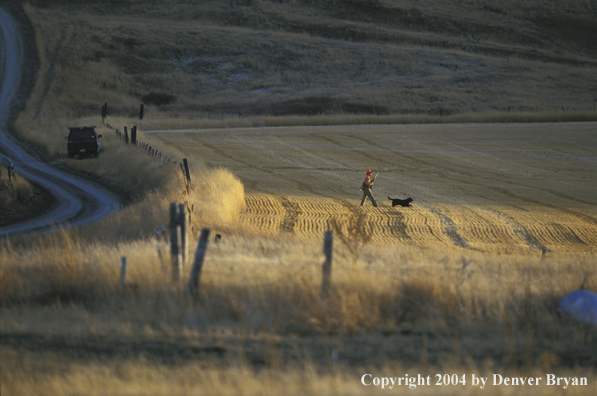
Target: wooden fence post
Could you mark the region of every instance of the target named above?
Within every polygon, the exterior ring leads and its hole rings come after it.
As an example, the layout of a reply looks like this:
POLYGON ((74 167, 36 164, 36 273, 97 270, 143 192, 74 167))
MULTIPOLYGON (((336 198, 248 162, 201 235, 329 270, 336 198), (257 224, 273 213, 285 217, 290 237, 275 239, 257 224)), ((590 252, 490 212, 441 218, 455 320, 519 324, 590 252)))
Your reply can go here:
POLYGON ((136 137, 137 127, 135 126, 134 125, 131 129, 131 142, 133 145, 137 145, 137 141, 136 137))
POLYGON ((207 246, 210 230, 203 228, 199 239, 198 246, 196 252, 188 287, 190 293, 194 293, 198 290, 199 286, 199 280, 202 267, 207 246))
POLYGON ((183 161, 185 172, 186 179, 189 184, 191 180, 189 168, 187 159, 185 158, 184 157, 183 161))
POLYGON ((144 116, 144 104, 140 104, 140 106, 139 119, 142 120, 144 116))
POLYGON ((127 259, 124 255, 121 259, 120 276, 119 283, 121 287, 125 285, 126 276, 127 264, 127 259))
POLYGON ((187 159, 185 157, 183 160, 184 169, 184 173, 186 180, 186 186, 187 194, 189 194, 190 183, 191 181, 190 173, 187 159))
POLYGON ((179 204, 178 208, 179 210, 178 217, 179 215, 178 222, 180 226, 181 244, 182 267, 184 267, 186 261, 187 253, 187 225, 186 208, 186 204, 179 204))
POLYGON ((180 281, 180 270, 179 253, 178 230, 178 218, 177 207, 176 203, 170 203, 170 230, 171 252, 171 266, 172 282, 176 283, 180 281))
POLYGON ((322 281, 322 297, 326 298, 329 296, 328 289, 330 284, 331 272, 332 261, 333 239, 333 235, 332 231, 326 231, 324 235, 324 249, 325 259, 322 270, 323 274, 322 281))
POLYGON ((124 136, 125 144, 128 144, 129 142, 128 134, 126 125, 124 128, 124 136))

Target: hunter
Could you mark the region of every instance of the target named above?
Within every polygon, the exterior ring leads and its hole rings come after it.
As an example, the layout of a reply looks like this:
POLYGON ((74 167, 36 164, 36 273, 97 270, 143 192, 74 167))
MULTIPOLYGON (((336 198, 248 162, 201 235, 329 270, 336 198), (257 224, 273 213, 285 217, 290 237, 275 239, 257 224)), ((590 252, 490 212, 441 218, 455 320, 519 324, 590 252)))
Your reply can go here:
POLYGON ((371 170, 367 170, 365 178, 361 188, 363 190, 363 194, 361 204, 362 207, 367 197, 370 199, 374 207, 378 207, 378 206, 372 193, 371 190, 376 179, 371 177, 371 170))

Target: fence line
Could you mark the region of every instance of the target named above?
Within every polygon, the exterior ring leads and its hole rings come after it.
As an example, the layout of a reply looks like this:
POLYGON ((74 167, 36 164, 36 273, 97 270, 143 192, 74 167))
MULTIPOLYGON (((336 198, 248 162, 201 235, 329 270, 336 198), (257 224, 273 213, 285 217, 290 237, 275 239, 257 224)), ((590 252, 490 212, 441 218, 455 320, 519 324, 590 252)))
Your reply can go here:
MULTIPOLYGON (((186 189, 187 195, 190 191, 190 172, 188 162, 186 158, 179 162, 165 155, 160 151, 152 147, 147 143, 138 141, 137 136, 137 127, 135 124, 130 130, 130 140, 127 126, 123 126, 123 133, 118 128, 114 128, 110 123, 105 123, 105 118, 107 115, 107 102, 102 108, 102 118, 106 127, 114 130, 117 137, 127 145, 130 143, 133 146, 144 150, 146 154, 165 165, 179 165, 183 176, 186 182, 186 189)), ((143 111, 143 106, 140 107, 141 116, 143 111)))
POLYGON ((130 131, 130 140, 127 127, 123 128, 124 132, 117 128, 112 127, 108 122, 107 127, 114 130, 117 137, 126 144, 130 144, 145 151, 146 154, 160 162, 164 165, 180 165, 183 175, 187 181, 187 184, 190 183, 190 176, 188 168, 188 163, 185 163, 186 159, 180 162, 168 156, 149 145, 148 143, 137 140, 137 127, 133 126, 130 131))

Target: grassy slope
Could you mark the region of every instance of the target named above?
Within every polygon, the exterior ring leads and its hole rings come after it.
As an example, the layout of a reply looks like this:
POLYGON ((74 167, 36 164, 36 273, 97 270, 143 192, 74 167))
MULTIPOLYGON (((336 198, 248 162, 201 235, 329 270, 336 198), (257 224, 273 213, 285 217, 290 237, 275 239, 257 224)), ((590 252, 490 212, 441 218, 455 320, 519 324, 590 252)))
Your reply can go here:
POLYGON ((113 114, 134 115, 144 97, 148 105, 163 103, 169 114, 190 114, 197 117, 219 114, 270 115, 337 113, 399 114, 445 114, 506 109, 534 111, 593 110, 597 93, 594 78, 597 62, 595 40, 595 3, 590 1, 566 2, 519 2, 504 0, 491 7, 480 1, 308 1, 179 1, 164 3, 131 0, 124 2, 94 2, 63 1, 56 6, 38 0, 34 14, 43 20, 45 46, 50 52, 48 60, 57 66, 51 87, 75 117, 96 114, 100 105, 107 101, 113 114), (153 92, 163 96, 146 97, 153 92))

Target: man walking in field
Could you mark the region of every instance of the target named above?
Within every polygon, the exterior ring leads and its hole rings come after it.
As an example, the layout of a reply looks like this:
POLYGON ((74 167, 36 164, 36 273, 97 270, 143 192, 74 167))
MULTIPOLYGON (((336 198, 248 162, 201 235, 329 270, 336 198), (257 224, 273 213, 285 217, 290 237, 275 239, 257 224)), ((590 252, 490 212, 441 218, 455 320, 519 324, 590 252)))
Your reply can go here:
POLYGON ((367 197, 370 199, 374 207, 378 207, 378 206, 372 193, 371 190, 376 179, 371 177, 371 170, 367 170, 365 178, 361 188, 363 190, 363 194, 362 199, 360 206, 363 206, 364 203, 367 197))

